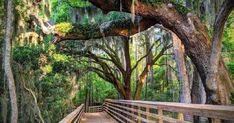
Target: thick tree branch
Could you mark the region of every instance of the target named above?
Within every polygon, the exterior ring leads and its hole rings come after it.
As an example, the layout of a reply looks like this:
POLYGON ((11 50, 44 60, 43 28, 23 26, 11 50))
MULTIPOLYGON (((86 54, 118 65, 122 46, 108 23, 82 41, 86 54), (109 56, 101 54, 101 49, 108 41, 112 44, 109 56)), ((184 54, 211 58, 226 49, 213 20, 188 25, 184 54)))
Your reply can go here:
POLYGON ((100 25, 96 24, 83 25, 79 24, 73 24, 71 29, 67 32, 65 34, 58 29, 56 29, 56 24, 55 26, 55 30, 54 34, 55 36, 54 43, 57 43, 66 40, 82 40, 95 39, 102 38, 105 36, 119 36, 128 37, 139 32, 147 29, 153 25, 155 24, 155 22, 149 19, 138 19, 135 21, 139 21, 138 24, 133 24, 130 18, 126 20, 118 20, 106 22, 100 25))

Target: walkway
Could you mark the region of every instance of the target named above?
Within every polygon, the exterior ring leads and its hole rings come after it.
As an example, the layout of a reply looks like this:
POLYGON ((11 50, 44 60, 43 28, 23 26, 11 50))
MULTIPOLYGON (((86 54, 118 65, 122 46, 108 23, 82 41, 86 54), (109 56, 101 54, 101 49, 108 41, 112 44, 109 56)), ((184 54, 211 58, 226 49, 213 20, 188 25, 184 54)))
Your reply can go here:
POLYGON ((184 120, 184 114, 188 114, 192 116, 200 116, 212 119, 212 123, 221 123, 221 120, 228 120, 234 123, 234 106, 215 105, 199 104, 189 104, 170 102, 158 102, 130 100, 116 100, 106 99, 102 106, 89 106, 86 114, 84 111, 85 107, 83 103, 72 112, 62 119, 59 123, 78 123, 76 122, 83 123, 117 123, 117 121, 122 123, 129 122, 133 123, 138 122, 153 123, 157 122, 162 123, 173 123, 177 122, 182 123, 180 122, 187 123, 192 123, 194 122, 184 120), (109 113, 117 120, 115 120, 107 113, 109 113), (173 116, 170 112, 174 112, 173 116), (178 116, 176 118, 174 114, 178 116))
POLYGON ((97 112, 95 113, 85 113, 82 119, 81 118, 81 123, 118 123, 105 112, 97 112))

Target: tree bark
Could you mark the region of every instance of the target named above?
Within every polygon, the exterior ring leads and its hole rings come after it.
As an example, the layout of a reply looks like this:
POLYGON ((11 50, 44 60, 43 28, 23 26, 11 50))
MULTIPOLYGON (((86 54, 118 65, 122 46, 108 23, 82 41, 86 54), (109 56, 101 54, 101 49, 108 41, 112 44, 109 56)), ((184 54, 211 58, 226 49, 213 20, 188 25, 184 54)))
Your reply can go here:
POLYGON ((125 39, 124 40, 124 54, 126 66, 125 73, 123 75, 124 83, 124 87, 126 94, 126 99, 128 100, 132 99, 131 92, 131 73, 132 75, 131 64, 130 53, 129 49, 130 45, 129 47, 129 42, 127 38, 125 39))
POLYGON ((199 74, 195 66, 194 65, 193 78, 192 84, 191 95, 191 99, 192 103, 197 104, 205 104, 206 100, 206 93, 203 85, 199 74))
POLYGON ((8 84, 9 92, 10 96, 11 108, 11 123, 17 123, 18 121, 18 115, 17 98, 15 84, 15 83, 12 71, 10 59, 11 59, 11 44, 13 37, 13 33, 14 27, 15 27, 13 23, 14 23, 14 12, 13 14, 14 5, 13 0, 8 0, 7 3, 7 18, 6 23, 7 21, 5 36, 5 43, 3 60, 5 74, 8 84))
MULTIPOLYGON (((185 62, 185 58, 184 47, 182 43, 181 45, 181 41, 173 32, 172 35, 173 41, 174 53, 175 59, 178 71, 178 76, 179 80, 181 83, 180 98, 180 102, 183 103, 191 103, 191 97, 190 84, 189 79, 186 68, 185 62)), ((187 114, 184 115, 186 121, 191 121, 191 116, 190 116, 187 114)))
MULTIPOLYGON (((130 20, 132 19, 127 19, 125 20, 117 20, 113 21, 105 22, 102 24, 101 25, 97 24, 84 25, 78 24, 72 24, 72 28, 73 27, 69 32, 64 34, 59 28, 57 28, 59 24, 54 26, 54 33, 55 37, 53 42, 56 43, 67 40, 85 40, 101 38, 109 36, 119 36, 128 37, 139 32, 139 31, 143 31, 147 29, 155 24, 155 22, 149 19, 136 19, 134 23, 130 20), (137 23, 139 24, 134 24, 137 23)), ((37 20, 35 16, 34 19, 40 22, 38 18, 37 20)))
MULTIPOLYGON (((146 59, 146 63, 151 62, 152 62, 153 58, 153 54, 151 50, 150 49, 151 45, 151 41, 149 36, 150 36, 149 32, 146 32, 145 38, 146 46, 146 52, 150 52, 149 53, 146 59)), ((147 77, 148 79, 149 77, 149 80, 147 79, 147 84, 149 81, 151 85, 153 85, 153 80, 154 82, 153 75, 153 67, 151 67, 149 73, 147 77)))
MULTIPOLYGON (((195 66, 193 64, 193 78, 192 83, 191 96, 191 100, 193 104, 205 104, 206 102, 206 93, 203 85, 199 74, 195 66)), ((198 116, 194 116, 193 119, 194 119, 193 122, 198 123, 200 123, 202 119, 202 118, 198 116)))
POLYGON ((177 65, 178 73, 178 77, 181 82, 181 87, 180 98, 180 102, 185 103, 191 103, 191 98, 190 94, 191 94, 190 90, 190 86, 189 79, 187 73, 185 62, 184 48, 182 44, 181 43, 180 39, 173 33, 172 32, 173 43, 175 59, 177 65))
POLYGON ((232 0, 225 0, 222 6, 221 7, 216 19, 214 26, 214 32, 212 42, 212 50, 210 56, 209 62, 210 66, 208 70, 208 72, 206 80, 206 85, 209 90, 210 90, 210 94, 209 98, 211 98, 207 101, 212 101, 209 103, 212 103, 219 104, 219 103, 224 101, 226 97, 225 96, 224 94, 219 93, 219 92, 218 88, 222 88, 222 83, 219 87, 217 80, 219 76, 217 75, 218 73, 218 69, 219 65, 220 57, 222 46, 222 42, 224 27, 226 21, 229 15, 233 9, 234 7, 234 1, 232 0))

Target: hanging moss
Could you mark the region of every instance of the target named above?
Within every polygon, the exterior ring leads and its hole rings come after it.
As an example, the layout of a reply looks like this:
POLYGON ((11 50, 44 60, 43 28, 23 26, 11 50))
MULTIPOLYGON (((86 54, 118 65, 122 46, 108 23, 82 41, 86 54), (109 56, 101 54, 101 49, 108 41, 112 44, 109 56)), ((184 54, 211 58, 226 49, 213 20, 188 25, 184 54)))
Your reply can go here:
POLYGON ((99 35, 96 33, 99 33, 99 25, 97 24, 74 24, 73 23, 74 27, 71 31, 70 33, 74 33, 72 34, 77 33, 83 35, 86 37, 91 38, 97 36, 95 35, 99 35))

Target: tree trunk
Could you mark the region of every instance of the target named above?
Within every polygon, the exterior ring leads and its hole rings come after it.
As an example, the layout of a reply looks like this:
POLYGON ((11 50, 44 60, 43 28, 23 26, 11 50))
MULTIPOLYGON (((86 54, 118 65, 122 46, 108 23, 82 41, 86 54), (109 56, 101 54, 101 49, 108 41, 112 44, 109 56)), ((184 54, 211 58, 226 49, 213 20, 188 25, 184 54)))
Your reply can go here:
POLYGON ((126 99, 128 100, 132 99, 131 92, 131 76, 132 72, 131 69, 131 62, 130 55, 129 46, 130 48, 129 43, 129 41, 126 37, 124 40, 124 54, 126 66, 125 73, 123 74, 124 84, 124 91, 125 89, 126 99))
POLYGON ((173 43, 175 59, 177 65, 178 73, 178 77, 182 84, 181 84, 180 101, 180 102, 185 103, 191 103, 190 89, 190 85, 186 69, 185 61, 184 48, 182 44, 181 43, 180 39, 173 33, 172 32, 173 43))
POLYGON ((222 45, 223 32, 225 23, 229 15, 233 9, 234 7, 234 1, 232 0, 225 0, 225 1, 220 9, 220 10, 216 18, 216 20, 214 26, 214 31, 212 43, 212 49, 209 61, 210 65, 208 71, 207 77, 206 80, 206 84, 209 90, 210 90, 210 94, 209 98, 211 98, 207 101, 212 101, 208 103, 212 103, 219 104, 219 103, 224 101, 226 97, 221 93, 219 92, 223 90, 217 90, 223 88, 221 83, 217 83, 218 75, 218 70, 220 57, 222 45), (220 84, 220 86, 217 85, 220 84))
MULTIPOLYGON (((152 50, 150 49, 151 45, 151 41, 149 36, 150 36, 149 32, 146 32, 145 36, 144 34, 145 38, 146 49, 145 52, 147 53, 149 52, 148 56, 146 58, 146 63, 151 63, 153 58, 152 50)), ((148 69, 150 69, 147 75, 145 86, 145 100, 147 100, 148 94, 148 90, 149 84, 153 85, 153 66, 148 69)))
POLYGON ((205 104, 206 100, 206 93, 203 85, 199 74, 195 66, 194 65, 193 78, 191 93, 191 99, 192 103, 197 104, 205 104))
POLYGON ((15 83, 11 67, 10 58, 11 60, 11 44, 13 37, 13 31, 15 26, 13 25, 14 19, 14 12, 13 14, 14 5, 13 0, 8 0, 7 3, 7 18, 6 22, 7 22, 5 35, 5 39, 4 56, 3 60, 5 74, 8 84, 10 97, 11 107, 11 123, 17 123, 18 121, 18 115, 17 98, 15 84, 15 83))
MULTIPOLYGON (((173 43, 175 59, 178 71, 178 76, 179 80, 181 83, 180 100, 181 103, 191 103, 191 97, 190 86, 189 79, 187 73, 185 62, 184 47, 179 38, 173 33, 172 32, 173 43)), ((186 121, 191 121, 191 116, 190 116, 187 114, 184 115, 186 121)))
MULTIPOLYGON (((134 40, 132 40, 136 42, 134 42, 135 44, 135 61, 139 60, 138 59, 138 43, 134 40)), ((138 65, 135 70, 135 83, 136 81, 137 82, 139 74, 139 72, 138 65)), ((133 36, 133 38, 134 38, 134 37, 133 36)), ((138 83, 136 83, 136 84, 137 84, 138 83)))
MULTIPOLYGON (((199 74, 195 66, 193 66, 194 70, 193 68, 193 79, 192 84, 191 95, 191 99, 193 100, 191 100, 193 104, 205 104, 206 100, 206 93, 203 85, 199 74)), ((194 117, 194 121, 192 122, 199 123, 200 123, 203 118, 202 118, 198 116, 194 116, 193 119, 194 117)))
MULTIPOLYGON (((146 46, 146 53, 149 52, 150 52, 147 57, 146 59, 146 63, 151 62, 152 62, 153 56, 152 50, 150 50, 151 45, 151 41, 149 36, 150 36, 149 32, 146 32, 145 38, 146 46)), ((153 67, 150 67, 150 70, 148 76, 146 77, 150 78, 146 80, 149 81, 152 86, 154 82, 153 75, 153 67)))
POLYGON ((146 79, 149 72, 149 68, 153 66, 148 64, 147 64, 143 71, 138 78, 136 88, 134 99, 137 100, 139 100, 141 96, 142 89, 145 79, 146 79))

